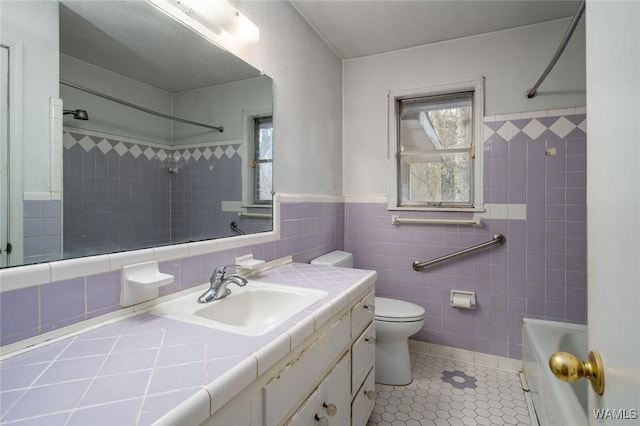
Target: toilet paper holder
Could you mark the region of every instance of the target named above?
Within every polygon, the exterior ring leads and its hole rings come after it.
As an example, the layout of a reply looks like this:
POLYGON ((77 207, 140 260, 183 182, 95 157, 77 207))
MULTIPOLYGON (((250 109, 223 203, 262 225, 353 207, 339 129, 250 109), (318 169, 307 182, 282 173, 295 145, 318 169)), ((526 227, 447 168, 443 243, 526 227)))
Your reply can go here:
POLYGON ((451 290, 450 295, 450 306, 455 308, 470 309, 476 309, 476 297, 475 292, 469 291, 455 290, 451 290))

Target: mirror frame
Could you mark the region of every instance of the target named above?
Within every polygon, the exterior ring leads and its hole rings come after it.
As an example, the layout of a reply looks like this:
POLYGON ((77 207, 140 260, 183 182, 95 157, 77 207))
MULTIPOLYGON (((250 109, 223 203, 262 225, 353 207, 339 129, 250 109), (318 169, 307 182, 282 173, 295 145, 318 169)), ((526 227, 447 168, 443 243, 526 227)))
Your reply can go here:
MULTIPOLYGON (((42 270, 44 266, 52 271, 47 278, 41 273, 37 273, 33 280, 23 277, 24 281, 30 283, 21 285, 5 281, 2 286, 2 291, 30 286, 89 274, 72 272, 78 264, 82 264, 91 268, 91 274, 119 270, 123 265, 148 260, 164 261, 217 252, 242 247, 276 241, 280 239, 280 197, 274 192, 272 207, 271 230, 248 235, 235 235, 214 239, 192 242, 161 245, 145 248, 63 259, 59 259, 34 263, 9 265, 0 268, 0 277, 16 276, 28 270, 42 270), (60 274, 53 273, 54 270, 67 271, 60 274), (105 263, 105 258, 109 260, 108 267, 105 263)), ((218 34, 163 0, 144 0, 212 44, 246 62, 237 52, 243 50, 237 41, 218 34)), ((11 216, 20 222, 20 232, 16 237, 19 241, 15 246, 23 246, 23 217, 24 211, 23 182, 15 178, 11 184, 19 189, 10 192, 20 194, 19 203, 11 203, 15 210, 11 216)), ((12 150, 11 162, 25 159, 23 153, 18 150, 12 150)), ((22 43, 12 43, 3 36, 0 40, 3 44, 14 44, 17 52, 21 53, 22 43)), ((16 70, 21 70, 21 55, 17 55, 12 65, 16 70)), ((15 102, 16 107, 12 110, 13 114, 23 111, 21 103, 15 102)), ((56 196, 44 197, 44 192, 41 200, 54 200, 56 196)), ((12 126, 15 132, 21 133, 19 126, 12 126)), ((14 76, 21 76, 20 72, 14 72, 14 76)), ((11 134, 11 138, 22 139, 11 134)))

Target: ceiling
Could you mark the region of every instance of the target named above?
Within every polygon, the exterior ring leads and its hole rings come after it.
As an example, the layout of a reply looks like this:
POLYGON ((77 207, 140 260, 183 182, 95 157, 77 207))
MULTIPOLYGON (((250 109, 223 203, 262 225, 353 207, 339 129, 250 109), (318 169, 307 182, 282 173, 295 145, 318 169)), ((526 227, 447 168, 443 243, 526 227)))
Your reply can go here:
POLYGON ((260 72, 232 54, 217 47, 180 23, 143 1, 64 0, 60 7, 60 48, 62 53, 166 91, 177 92, 203 87, 212 86, 259 76, 260 72))
POLYGON ((293 5, 335 52, 343 59, 347 59, 371 55, 437 42, 539 23, 573 16, 580 1, 566 0, 363 0, 290 0, 293 5))

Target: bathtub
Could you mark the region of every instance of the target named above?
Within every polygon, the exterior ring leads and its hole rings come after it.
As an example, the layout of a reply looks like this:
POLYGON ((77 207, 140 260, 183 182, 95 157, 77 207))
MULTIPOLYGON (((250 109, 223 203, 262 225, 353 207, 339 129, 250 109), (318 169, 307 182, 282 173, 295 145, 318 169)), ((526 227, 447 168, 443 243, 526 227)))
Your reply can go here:
POLYGON ((524 373, 530 390, 530 394, 540 425, 545 426, 582 426, 588 424, 587 413, 587 392, 588 380, 582 380, 572 383, 566 383, 556 378, 551 372, 548 365, 548 360, 553 353, 559 351, 570 352, 582 360, 586 359, 588 354, 587 343, 587 326, 560 322, 538 320, 525 318, 523 328, 524 351, 523 355, 524 373))

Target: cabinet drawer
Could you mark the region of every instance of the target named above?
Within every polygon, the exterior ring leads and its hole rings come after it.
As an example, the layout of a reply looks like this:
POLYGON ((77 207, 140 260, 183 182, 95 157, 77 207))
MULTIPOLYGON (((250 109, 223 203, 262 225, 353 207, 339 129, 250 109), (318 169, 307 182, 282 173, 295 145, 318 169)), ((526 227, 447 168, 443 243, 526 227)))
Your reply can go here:
POLYGON ((367 329, 363 333, 356 341, 353 345, 352 350, 352 374, 351 389, 352 395, 354 395, 375 363, 375 324, 371 323, 367 329))
POLYGON ((353 307, 351 311, 351 338, 354 339, 361 334, 362 331, 373 321, 375 313, 374 312, 374 308, 375 296, 373 291, 372 291, 353 307))
POLYGON ((372 368, 365 380, 363 385, 358 391, 352 403, 352 426, 364 426, 366 425, 375 405, 376 394, 375 389, 375 370, 372 368))
POLYGON ((348 353, 342 359, 326 377, 303 405, 292 417, 286 424, 289 426, 316 426, 322 422, 327 425, 343 426, 350 425, 349 378, 350 363, 348 353))
MULTIPOLYGON (((264 386, 262 391, 263 401, 264 425, 270 426, 278 424, 284 420, 286 415, 299 404, 299 401, 309 395, 318 382, 337 358, 349 345, 350 322, 348 313, 339 320, 310 346, 306 349, 264 386)), ((349 378, 348 372, 344 374, 349 378)))

